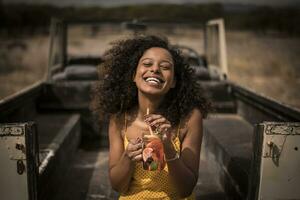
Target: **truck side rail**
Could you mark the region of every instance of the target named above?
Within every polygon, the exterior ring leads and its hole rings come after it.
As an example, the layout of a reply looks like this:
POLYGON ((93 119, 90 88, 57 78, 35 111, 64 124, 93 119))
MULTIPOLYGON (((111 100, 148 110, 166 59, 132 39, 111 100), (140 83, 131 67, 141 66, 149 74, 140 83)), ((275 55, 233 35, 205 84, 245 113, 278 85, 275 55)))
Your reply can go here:
POLYGON ((6 122, 4 123, 19 121, 19 120, 24 121, 24 120, 28 121, 28 114, 31 113, 34 115, 36 110, 35 105, 36 107, 35 102, 42 90, 42 86, 43 82, 38 82, 16 93, 1 100, 0 101, 0 122, 6 122), (26 114, 26 120, 24 117, 26 114))
POLYGON ((237 113, 242 116, 246 119, 253 124, 260 123, 263 121, 274 121, 291 122, 295 122, 300 121, 300 110, 296 108, 290 106, 276 100, 253 91, 251 89, 245 88, 234 83, 230 83, 232 91, 231 91, 236 101, 237 105, 237 113))

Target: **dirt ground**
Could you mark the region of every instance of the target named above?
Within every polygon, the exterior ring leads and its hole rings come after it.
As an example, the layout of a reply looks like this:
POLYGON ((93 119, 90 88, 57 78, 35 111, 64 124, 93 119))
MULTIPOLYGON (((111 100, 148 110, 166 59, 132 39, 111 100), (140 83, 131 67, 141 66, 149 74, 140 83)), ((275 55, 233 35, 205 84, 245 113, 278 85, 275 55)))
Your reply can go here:
MULTIPOLYGON (((232 31, 227 31, 226 35, 227 45, 227 52, 229 72, 229 80, 235 82, 281 102, 300 108, 300 95, 299 91, 300 87, 300 38, 295 38, 281 36, 274 34, 263 35, 252 32, 232 31)), ((48 36, 35 36, 21 39, 0 38, 0 100, 40 80, 45 79, 47 72, 48 58, 49 40, 48 36)), ((74 27, 69 34, 70 37, 69 42, 71 44, 67 51, 73 55, 101 55, 110 46, 110 42, 120 38, 129 36, 130 32, 124 31, 120 28, 112 28, 107 25, 96 31, 90 31, 89 29, 74 27)), ((149 29, 149 33, 156 33, 167 36, 173 44, 179 44, 188 46, 197 50, 200 54, 204 54, 204 46, 203 33, 201 29, 175 28, 169 29, 149 29)))

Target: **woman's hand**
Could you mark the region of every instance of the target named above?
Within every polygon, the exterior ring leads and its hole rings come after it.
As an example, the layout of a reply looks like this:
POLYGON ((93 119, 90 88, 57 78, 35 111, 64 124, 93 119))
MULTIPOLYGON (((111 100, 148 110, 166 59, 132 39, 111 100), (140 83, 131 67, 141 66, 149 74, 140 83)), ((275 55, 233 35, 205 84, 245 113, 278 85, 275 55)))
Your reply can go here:
POLYGON ((155 114, 150 114, 145 116, 145 122, 150 126, 152 130, 155 130, 154 133, 156 132, 162 136, 162 141, 164 148, 164 150, 165 158, 169 160, 171 159, 172 160, 178 155, 174 147, 172 140, 171 124, 166 118, 161 115, 155 114))
POLYGON ((157 114, 147 114, 149 115, 145 115, 145 122, 150 126, 154 133, 160 134, 161 135, 163 140, 171 140, 171 124, 164 116, 157 114))
POLYGON ((142 151, 143 143, 141 138, 136 138, 138 139, 133 139, 129 140, 129 142, 126 149, 125 150, 125 155, 132 161, 142 161, 142 151))

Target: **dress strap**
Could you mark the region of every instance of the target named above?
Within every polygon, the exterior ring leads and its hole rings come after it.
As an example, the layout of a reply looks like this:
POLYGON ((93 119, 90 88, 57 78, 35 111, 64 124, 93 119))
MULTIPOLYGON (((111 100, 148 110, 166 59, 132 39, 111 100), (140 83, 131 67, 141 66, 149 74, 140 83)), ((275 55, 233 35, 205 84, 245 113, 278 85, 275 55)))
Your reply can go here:
POLYGON ((124 130, 124 138, 123 136, 124 142, 124 146, 126 149, 127 143, 128 145, 128 140, 126 135, 127 129, 127 114, 125 111, 124 118, 124 127, 125 125, 124 130))
POLYGON ((176 137, 180 138, 179 137, 180 133, 181 119, 180 120, 178 126, 177 132, 176 133, 176 137))

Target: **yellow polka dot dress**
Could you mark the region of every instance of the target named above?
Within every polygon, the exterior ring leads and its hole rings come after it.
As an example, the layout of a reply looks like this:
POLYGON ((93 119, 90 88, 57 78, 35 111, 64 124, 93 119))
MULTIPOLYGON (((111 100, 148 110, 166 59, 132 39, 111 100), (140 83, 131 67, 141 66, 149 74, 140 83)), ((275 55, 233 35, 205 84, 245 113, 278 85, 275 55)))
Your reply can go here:
MULTIPOLYGON (((137 162, 135 168, 129 189, 126 193, 121 193, 119 200, 140 200, 138 199, 146 200, 156 199, 167 200, 175 200, 180 199, 179 195, 176 190, 174 185, 173 185, 168 172, 167 164, 164 169, 160 171, 159 170, 151 171, 144 170, 142 162, 137 162)), ((177 152, 181 151, 180 150, 180 141, 178 135, 173 141, 174 146, 177 152)), ((189 197, 184 199, 188 200, 195 199, 194 193, 189 197)), ((124 146, 126 147, 128 143, 125 132, 124 146)))

